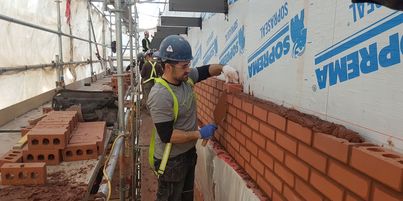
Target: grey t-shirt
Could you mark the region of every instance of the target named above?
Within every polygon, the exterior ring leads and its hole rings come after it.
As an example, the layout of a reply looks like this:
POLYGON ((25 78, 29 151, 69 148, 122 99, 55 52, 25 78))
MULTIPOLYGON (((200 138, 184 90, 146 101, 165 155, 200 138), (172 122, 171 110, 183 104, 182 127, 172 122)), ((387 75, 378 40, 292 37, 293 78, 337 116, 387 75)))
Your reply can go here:
MULTIPOLYGON (((198 130, 197 123, 196 98, 193 92, 192 86, 186 82, 182 82, 181 85, 177 86, 168 83, 168 84, 177 97, 179 109, 177 119, 172 128, 185 131, 194 131, 198 130)), ((147 103, 150 110, 150 114, 154 123, 168 122, 174 120, 173 102, 173 98, 169 91, 165 87, 160 84, 155 84, 150 91, 147 103)), ((190 141, 190 142, 178 144, 173 144, 171 149, 170 158, 183 153, 194 147, 197 141, 190 141)), ((166 144, 162 142, 158 134, 156 134, 154 157, 161 159, 166 144)), ((197 68, 192 68, 189 77, 196 83, 199 77, 197 68)))

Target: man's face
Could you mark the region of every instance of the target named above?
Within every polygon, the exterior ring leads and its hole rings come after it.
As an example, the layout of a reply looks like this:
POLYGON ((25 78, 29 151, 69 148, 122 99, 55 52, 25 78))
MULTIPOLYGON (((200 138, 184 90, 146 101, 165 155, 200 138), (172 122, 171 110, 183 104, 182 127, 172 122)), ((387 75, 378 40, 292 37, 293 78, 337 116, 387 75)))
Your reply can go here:
POLYGON ((149 33, 145 33, 145 38, 149 38, 149 33))
POLYGON ((171 71, 171 75, 173 79, 179 82, 186 81, 187 81, 188 77, 188 75, 190 72, 191 71, 190 66, 190 61, 183 61, 176 64, 169 64, 172 70, 171 71))

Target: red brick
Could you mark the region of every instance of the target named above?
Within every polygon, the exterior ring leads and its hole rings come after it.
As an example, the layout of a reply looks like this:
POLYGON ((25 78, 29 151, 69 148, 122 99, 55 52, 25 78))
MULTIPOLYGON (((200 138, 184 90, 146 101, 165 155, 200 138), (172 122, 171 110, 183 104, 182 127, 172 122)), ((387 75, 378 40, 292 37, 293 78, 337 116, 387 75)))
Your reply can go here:
POLYGON ((253 115, 259 119, 263 121, 266 121, 267 119, 267 114, 268 114, 267 110, 264 109, 260 107, 255 105, 253 109, 253 115))
POLYGON ((282 189, 283 183, 280 178, 275 175, 272 171, 266 168, 265 171, 265 177, 267 182, 268 180, 269 184, 270 184, 276 189, 280 192, 282 192, 282 189))
POLYGON ((370 186, 371 182, 369 179, 364 177, 364 176, 348 167, 334 161, 330 161, 329 166, 328 172, 328 176, 332 178, 339 183, 344 186, 351 191, 355 193, 365 200, 369 199, 370 186))
POLYGON ((245 159, 238 153, 235 154, 231 156, 235 156, 234 157, 238 164, 242 167, 244 167, 245 163, 245 159))
POLYGON ((236 131, 236 138, 239 142, 241 145, 245 146, 246 141, 246 137, 240 132, 236 131))
POLYGON ((314 136, 314 144, 313 146, 321 151, 334 158, 342 162, 347 163, 348 161, 350 143, 347 140, 339 138, 329 135, 321 133, 315 133, 314 136))
POLYGON ((255 118, 249 115, 247 117, 247 124, 253 129, 257 131, 259 130, 259 121, 255 118))
POLYGON ((297 141, 287 136, 283 133, 278 131, 276 133, 276 140, 277 144, 278 144, 285 149, 296 155, 297 153, 297 141))
POLYGON ((363 200, 353 195, 349 194, 347 194, 345 200, 346 201, 363 201, 363 200))
POLYGON ((233 115, 235 118, 237 115, 235 106, 229 105, 228 108, 228 113, 233 115))
POLYGON ((325 195, 325 196, 333 201, 343 201, 343 193, 344 193, 343 189, 339 187, 334 183, 323 176, 319 173, 315 171, 312 171, 311 174, 310 179, 310 183, 319 191, 325 195))
POLYGON ((296 185, 295 189, 298 194, 302 196, 305 200, 310 201, 323 201, 324 199, 321 194, 316 191, 317 190, 313 188, 301 180, 297 178, 296 181, 296 185))
POLYGON ((294 178, 295 180, 293 173, 280 164, 276 162, 275 162, 274 166, 274 170, 276 174, 277 175, 290 186, 293 187, 294 187, 294 178))
POLYGON ((50 150, 32 150, 24 149, 23 152, 23 161, 27 163, 36 162, 45 162, 47 166, 48 165, 56 165, 60 164, 61 160, 61 157, 60 150, 56 149, 50 150))
POLYGON ((229 125, 227 127, 227 132, 232 136, 236 136, 236 130, 233 126, 229 125))
POLYGON ((403 185, 403 162, 401 162, 403 157, 400 154, 385 150, 379 147, 354 147, 352 150, 350 165, 360 171, 375 179, 392 188, 399 192, 403 191, 402 187, 403 185))
POLYGON ((239 143, 235 138, 231 137, 228 137, 230 138, 230 141, 229 141, 232 146, 235 150, 235 151, 239 151, 240 144, 239 143))
POLYGON ((220 90, 224 90, 224 81, 218 80, 217 82, 217 86, 216 87, 220 90))
POLYGON ((240 149, 239 153, 240 153, 243 158, 246 160, 244 161, 250 162, 250 153, 249 151, 245 149, 246 148, 241 146, 240 149))
POLYGON ((242 124, 241 127, 241 129, 240 129, 243 134, 247 137, 251 139, 252 137, 252 129, 248 126, 246 125, 248 124, 242 124))
POLYGON ((249 149, 250 153, 251 153, 255 156, 257 156, 258 148, 256 144, 250 140, 246 140, 245 146, 248 151, 249 149))
POLYGON ((63 129, 65 128, 59 129, 56 128, 52 129, 33 128, 27 133, 28 139, 28 148, 31 149, 41 150, 42 149, 48 150, 51 149, 62 149, 66 146, 68 138, 69 138, 68 131, 69 130, 63 129))
POLYGON ((252 178, 255 182, 257 178, 257 174, 255 169, 253 168, 252 167, 249 163, 245 163, 245 170, 251 178, 252 178))
POLYGON ((237 118, 242 122, 246 122, 247 120, 247 116, 245 112, 241 110, 237 110, 237 118))
POLYGON ((274 170, 274 161, 273 157, 268 154, 264 151, 260 149, 259 148, 258 154, 258 158, 264 163, 266 167, 271 168, 269 169, 274 170))
POLYGON ((97 151, 97 147, 96 143, 85 143, 81 144, 68 144, 64 150, 62 150, 63 160, 66 161, 76 161, 80 160, 97 159, 98 155, 97 151))
POLYGON ((2 180, 1 180, 3 185, 41 185, 46 183, 47 174, 46 171, 46 164, 44 163, 5 163, 1 168, 1 172, 2 172, 1 176, 2 180))
POLYGON ((243 124, 236 118, 232 118, 232 127, 233 125, 236 130, 241 130, 241 125, 245 125, 243 124))
POLYGON ((286 121, 288 121, 287 126, 287 133, 301 141, 309 145, 311 145, 312 141, 312 130, 308 128, 301 126, 301 125, 289 120, 286 121))
POLYGON ((22 162, 22 150, 20 150, 12 149, 5 153, 0 159, 0 167, 5 163, 17 163, 22 162))
POLYGON ((284 196, 287 200, 288 201, 305 201, 291 189, 286 185, 284 185, 283 196, 284 194, 284 196))
POLYGON ((235 94, 240 93, 243 91, 243 86, 241 84, 225 83, 224 85, 224 89, 225 89, 227 93, 231 93, 235 94))
POLYGON ((286 119, 283 117, 277 114, 270 112, 268 114, 268 120, 267 122, 271 125, 283 131, 285 131, 286 125, 286 119))
POLYGON ((252 156, 251 157, 251 165, 260 175, 264 175, 264 166, 256 157, 252 156))
MULTIPOLYGON (((79 123, 69 143, 73 144, 78 143, 91 143, 96 142, 97 146, 97 150, 98 154, 102 154, 104 150, 104 144, 105 144, 104 140, 106 132, 106 122, 104 121, 100 121, 98 122, 89 122, 79 123)), ((222 131, 222 127, 219 127, 218 131, 222 131)))
POLYGON ((309 164, 313 167, 323 172, 326 172, 327 162, 327 157, 322 154, 309 147, 302 144, 299 144, 298 149, 298 157, 309 164))
POLYGON ((246 100, 243 100, 242 103, 242 107, 243 111, 247 112, 245 113, 253 114, 253 104, 246 100))
POLYGON ((216 78, 210 78, 211 82, 211 86, 215 88, 217 87, 217 82, 220 81, 216 78))
POLYGON ((266 144, 266 139, 261 135, 259 135, 261 134, 254 131, 252 137, 253 142, 254 142, 262 148, 264 149, 266 144))
POLYGON ((309 167, 300 160, 294 157, 290 154, 286 154, 285 157, 285 164, 289 169, 302 178, 306 181, 308 181, 309 175, 309 167))
POLYGON ((270 141, 267 141, 266 144, 266 150, 277 159, 281 162, 285 161, 284 160, 284 153, 283 149, 278 146, 270 141))
POLYGON ((272 201, 286 201, 286 199, 282 197, 282 195, 275 191, 273 191, 273 197, 272 201))
POLYGON ((275 129, 269 125, 265 123, 261 122, 260 124, 260 128, 259 131, 265 136, 269 139, 273 141, 275 140, 275 129))
POLYGON ((261 190, 270 198, 272 198, 272 194, 273 190, 271 186, 268 183, 263 177, 257 177, 257 183, 261 190))
POLYGON ((242 109, 242 101, 239 97, 235 96, 233 98, 233 105, 237 108, 242 109))
POLYGON ((386 188, 380 185, 373 185, 372 201, 402 201, 403 199, 403 194, 401 193, 397 193, 386 188))
POLYGON ((235 97, 231 94, 227 94, 227 101, 230 105, 233 104, 233 97, 235 97))

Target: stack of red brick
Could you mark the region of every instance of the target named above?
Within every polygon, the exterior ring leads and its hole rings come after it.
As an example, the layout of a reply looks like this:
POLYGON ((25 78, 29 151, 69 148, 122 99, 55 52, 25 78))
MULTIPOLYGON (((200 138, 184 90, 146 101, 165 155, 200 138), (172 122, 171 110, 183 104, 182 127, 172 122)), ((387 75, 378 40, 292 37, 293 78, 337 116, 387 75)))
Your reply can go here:
MULTIPOLYGON (((123 73, 123 90, 124 92, 127 91, 128 88, 131 84, 130 74, 129 73, 125 73, 124 75, 123 73)), ((117 77, 118 77, 117 75, 113 75, 111 79, 111 83, 112 89, 113 90, 115 94, 117 94, 118 88, 118 81, 117 77)))
POLYGON ((20 150, 16 149, 11 150, 0 158, 0 170, 2 173, 2 185, 8 185, 31 184, 42 184, 46 183, 46 165, 58 165, 62 161, 74 161, 81 160, 96 159, 103 151, 104 138, 106 126, 106 122, 88 122, 82 123, 77 121, 79 120, 77 111, 51 111, 33 126, 22 129, 22 135, 27 135, 27 145, 20 150))

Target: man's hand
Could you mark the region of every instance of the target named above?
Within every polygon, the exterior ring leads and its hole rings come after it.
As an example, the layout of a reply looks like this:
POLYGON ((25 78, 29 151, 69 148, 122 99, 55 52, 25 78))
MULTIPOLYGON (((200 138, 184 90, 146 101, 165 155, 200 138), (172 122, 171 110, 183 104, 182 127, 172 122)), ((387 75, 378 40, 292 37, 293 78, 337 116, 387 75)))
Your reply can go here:
POLYGON ((203 139, 209 139, 213 136, 215 131, 217 128, 218 127, 214 124, 208 124, 200 128, 200 138, 203 139))
POLYGON ((223 66, 222 71, 225 77, 225 82, 228 83, 239 83, 239 78, 237 70, 232 67, 228 65, 224 65, 226 66, 223 66))

